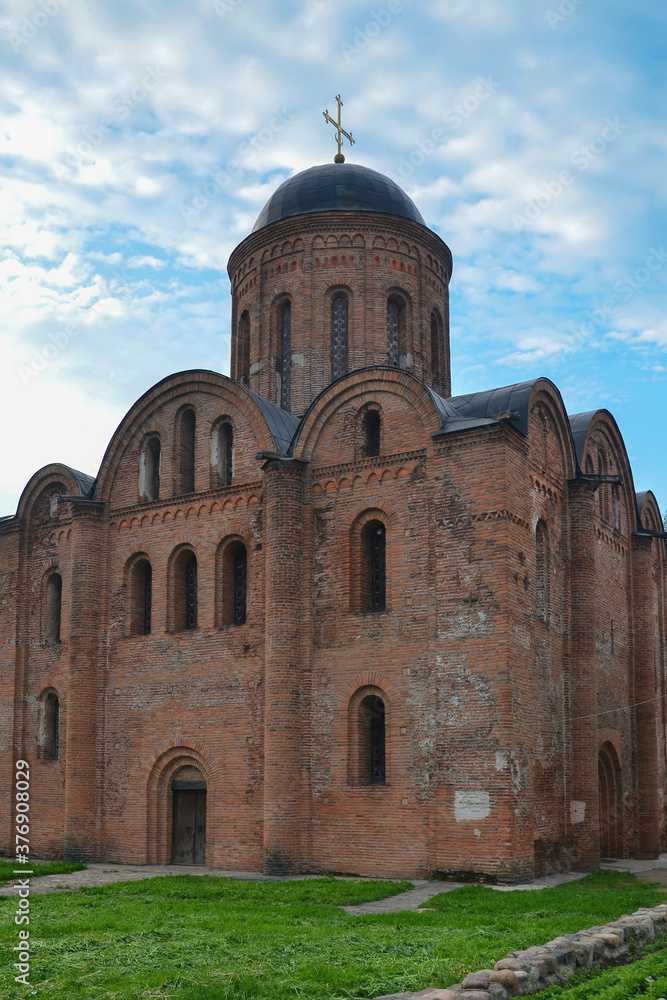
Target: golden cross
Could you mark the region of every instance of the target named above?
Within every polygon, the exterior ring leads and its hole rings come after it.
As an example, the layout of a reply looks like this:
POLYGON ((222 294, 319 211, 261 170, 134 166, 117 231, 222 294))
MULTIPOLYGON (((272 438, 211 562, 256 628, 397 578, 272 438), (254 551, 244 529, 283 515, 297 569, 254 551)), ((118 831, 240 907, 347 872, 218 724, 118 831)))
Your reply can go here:
POLYGON ((345 161, 345 157, 342 153, 343 135, 348 139, 351 145, 355 143, 353 136, 342 128, 341 117, 341 111, 343 103, 339 94, 336 98, 338 105, 338 121, 334 120, 329 114, 328 109, 323 113, 326 121, 337 128, 336 139, 338 146, 338 152, 333 162, 341 163, 345 161))

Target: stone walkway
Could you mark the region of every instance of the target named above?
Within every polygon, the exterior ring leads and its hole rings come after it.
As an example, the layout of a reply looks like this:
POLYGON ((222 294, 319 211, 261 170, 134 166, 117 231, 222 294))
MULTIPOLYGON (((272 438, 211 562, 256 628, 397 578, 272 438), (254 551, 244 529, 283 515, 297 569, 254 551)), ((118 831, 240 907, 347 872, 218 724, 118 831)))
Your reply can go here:
POLYGON ((410 879, 415 888, 385 899, 358 905, 342 906, 349 914, 354 915, 392 913, 410 910, 421 911, 424 903, 428 901, 435 896, 461 887, 463 883, 447 882, 435 882, 422 879, 410 879))
MULTIPOLYGON (((39 895, 57 892, 70 892, 81 888, 156 877, 189 874, 197 876, 208 875, 241 881, 262 882, 290 881, 302 879, 318 879, 321 875, 268 876, 260 873, 234 870, 213 869, 200 866, 144 866, 107 863, 92 863, 84 870, 72 873, 31 878, 30 894, 39 895)), ((427 909, 424 905, 435 896, 461 887, 464 883, 430 881, 419 878, 411 878, 414 888, 384 900, 343 907, 347 912, 354 915, 392 913, 406 911, 422 912, 427 909)), ((602 862, 601 870, 631 872, 645 882, 656 882, 667 887, 667 854, 661 854, 658 859, 644 860, 629 859, 602 862)), ((486 888, 504 892, 537 890, 584 878, 587 872, 565 872, 517 885, 487 885, 486 888)), ((0 895, 16 897, 19 888, 16 884, 0 887, 0 895)), ((336 876, 342 880, 359 880, 352 876, 336 876)), ((386 879, 364 878, 363 881, 390 881, 386 879)))
MULTIPOLYGON (((30 890, 32 895, 45 894, 56 892, 72 891, 85 887, 100 886, 118 882, 133 881, 161 876, 170 876, 188 874, 199 876, 208 875, 242 881, 285 881, 308 878, 316 878, 322 876, 298 875, 281 877, 264 875, 260 873, 206 868, 202 866, 176 866, 172 865, 138 866, 107 863, 89 863, 87 869, 67 874, 59 874, 31 878, 30 890)), ((16 895, 19 887, 15 885, 0 886, 0 895, 16 895)))

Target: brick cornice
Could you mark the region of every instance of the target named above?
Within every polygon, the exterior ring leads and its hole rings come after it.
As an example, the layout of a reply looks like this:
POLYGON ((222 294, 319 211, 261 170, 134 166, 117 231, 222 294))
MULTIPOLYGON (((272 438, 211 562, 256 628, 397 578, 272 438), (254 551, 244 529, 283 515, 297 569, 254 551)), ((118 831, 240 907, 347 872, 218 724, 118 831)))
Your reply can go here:
MULTIPOLYGON (((257 253, 267 244, 296 236, 315 235, 325 232, 359 233, 369 237, 390 233, 402 238, 408 237, 426 247, 434 254, 447 259, 449 277, 452 270, 452 258, 450 249, 439 236, 428 228, 409 219, 378 212, 326 211, 293 216, 276 222, 249 235, 233 251, 228 262, 228 273, 231 279, 236 270, 245 257, 253 253, 257 253)), ((364 249, 373 250, 371 242, 364 249)))

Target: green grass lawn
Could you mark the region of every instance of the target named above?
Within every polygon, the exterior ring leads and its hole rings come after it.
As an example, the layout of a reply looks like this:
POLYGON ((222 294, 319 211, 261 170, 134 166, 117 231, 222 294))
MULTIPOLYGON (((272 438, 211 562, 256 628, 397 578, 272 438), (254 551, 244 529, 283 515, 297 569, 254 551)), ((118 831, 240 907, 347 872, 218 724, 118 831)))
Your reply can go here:
POLYGON ((593 978, 566 989, 554 987, 539 993, 540 1000, 637 1000, 641 998, 648 1000, 658 1000, 667 997, 667 948, 664 947, 629 965, 609 969, 593 978))
MULTIPOLYGON (((434 912, 352 917, 336 907, 382 898, 409 887, 405 883, 343 882, 331 879, 273 883, 236 882, 215 877, 180 875, 86 889, 70 894, 32 897, 30 931, 34 949, 30 991, 13 981, 13 972, 5 966, 0 986, 2 1000, 32 995, 50 1000, 130 1000, 158 997, 185 1000, 347 1000, 458 982, 466 971, 490 966, 507 952, 613 919, 625 912, 664 901, 667 890, 649 886, 624 873, 597 873, 577 882, 546 890, 504 893, 473 884, 433 898, 434 912)), ((11 948, 18 934, 13 921, 16 899, 0 897, 1 942, 11 948)))
POLYGON ((86 865, 82 863, 56 861, 52 862, 31 862, 25 865, 8 860, 0 859, 0 887, 23 876, 14 873, 24 868, 33 872, 32 878, 39 876, 57 874, 64 874, 84 869, 86 865))

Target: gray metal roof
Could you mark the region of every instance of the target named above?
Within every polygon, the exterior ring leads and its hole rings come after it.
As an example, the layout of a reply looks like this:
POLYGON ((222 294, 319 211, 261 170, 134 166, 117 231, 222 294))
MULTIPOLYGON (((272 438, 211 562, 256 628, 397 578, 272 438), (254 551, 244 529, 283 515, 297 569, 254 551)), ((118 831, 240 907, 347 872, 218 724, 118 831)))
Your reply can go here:
POLYGON ((275 444, 276 452, 282 454, 287 454, 292 440, 300 424, 300 418, 294 416, 257 394, 246 388, 247 392, 254 400, 266 420, 275 444))
POLYGON ((441 418, 442 428, 441 433, 449 433, 497 423, 499 418, 507 414, 513 425, 526 436, 528 431, 528 409, 531 392, 536 382, 544 379, 534 379, 529 381, 489 390, 445 399, 439 396, 432 390, 428 390, 433 398, 441 418))
POLYGON ((423 218, 411 199, 394 181, 373 169, 354 163, 329 163, 306 169, 281 184, 264 206, 253 228, 253 232, 280 220, 298 215, 324 211, 368 211, 385 213, 409 219, 425 226, 423 218))
POLYGON ((581 469, 587 435, 591 423, 596 414, 600 412, 599 410, 594 410, 568 416, 573 438, 578 465, 581 469))
POLYGON ((97 478, 67 467, 78 483, 81 494, 81 496, 87 499, 92 499, 94 496, 94 489, 97 478))

